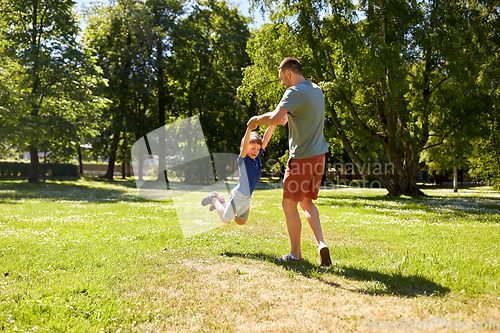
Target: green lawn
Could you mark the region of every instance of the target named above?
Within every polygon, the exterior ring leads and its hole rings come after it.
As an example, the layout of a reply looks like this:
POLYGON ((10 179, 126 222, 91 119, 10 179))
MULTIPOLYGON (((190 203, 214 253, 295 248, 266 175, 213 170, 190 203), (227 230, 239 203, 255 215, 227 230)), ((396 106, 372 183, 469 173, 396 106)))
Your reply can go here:
POLYGON ((303 253, 305 260, 299 263, 283 264, 274 259, 290 250, 281 204, 281 191, 263 186, 253 194, 250 220, 244 227, 231 223, 185 239, 172 201, 153 201, 140 198, 132 181, 108 182, 86 178, 75 182, 55 181, 35 185, 22 181, 0 181, 0 331, 79 332, 151 331, 236 332, 310 332, 346 330, 365 330, 368 320, 423 320, 436 316, 447 320, 478 321, 500 321, 500 194, 487 187, 460 189, 457 194, 448 189, 425 188, 426 198, 387 198, 384 190, 339 189, 321 190, 317 203, 334 264, 330 269, 319 268, 314 238, 306 222, 303 228, 303 253))

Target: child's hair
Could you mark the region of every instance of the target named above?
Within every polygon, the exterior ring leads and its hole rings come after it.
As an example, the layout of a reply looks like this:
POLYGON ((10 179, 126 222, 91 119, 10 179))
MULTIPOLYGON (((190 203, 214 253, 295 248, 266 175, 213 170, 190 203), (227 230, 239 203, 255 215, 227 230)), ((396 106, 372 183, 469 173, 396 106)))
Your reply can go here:
MULTIPOLYGON (((250 134, 249 144, 253 144, 251 143, 257 144, 261 146, 262 146, 263 140, 261 136, 258 133, 254 131, 253 130, 250 134)), ((244 137, 241 142, 240 149, 243 147, 244 143, 244 137)))

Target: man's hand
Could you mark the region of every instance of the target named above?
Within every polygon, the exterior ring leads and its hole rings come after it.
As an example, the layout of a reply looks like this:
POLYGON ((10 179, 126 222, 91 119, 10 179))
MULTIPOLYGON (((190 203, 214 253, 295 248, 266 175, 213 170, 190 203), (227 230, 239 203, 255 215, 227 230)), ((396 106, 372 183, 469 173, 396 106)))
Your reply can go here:
POLYGON ((258 126, 258 119, 255 115, 254 117, 251 117, 249 121, 247 123, 247 127, 251 130, 253 130, 257 128, 258 126))
POLYGON ((284 125, 288 122, 288 118, 286 113, 284 117, 283 117, 278 125, 284 125))

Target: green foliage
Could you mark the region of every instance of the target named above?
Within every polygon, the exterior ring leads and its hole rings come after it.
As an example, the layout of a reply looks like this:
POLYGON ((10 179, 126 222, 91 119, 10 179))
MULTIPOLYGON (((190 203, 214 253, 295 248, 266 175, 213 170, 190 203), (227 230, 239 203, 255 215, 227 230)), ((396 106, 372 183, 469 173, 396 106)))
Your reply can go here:
POLYGON ((360 168, 367 163, 388 162, 394 166, 394 174, 375 176, 392 195, 422 195, 416 186, 417 166, 421 152, 444 143, 446 138, 462 136, 464 131, 470 139, 483 131, 483 115, 498 111, 491 110, 498 79, 498 47, 494 40, 498 35, 498 9, 490 2, 433 1, 429 2, 407 1, 337 1, 333 2, 315 1, 256 1, 251 3, 269 13, 273 23, 262 27, 252 35, 247 49, 254 63, 245 70, 245 78, 239 92, 248 102, 255 93, 259 106, 269 110, 282 93, 277 89, 257 86, 275 75, 279 61, 289 55, 299 59, 306 70, 304 75, 321 84, 328 102, 327 134, 334 136, 340 141, 352 161, 360 168))
POLYGON ((288 56, 294 56, 300 59, 310 56, 310 51, 304 48, 298 46, 300 43, 296 35, 287 23, 274 25, 267 24, 252 32, 252 36, 247 45, 247 51, 250 57, 252 65, 245 68, 243 72, 244 76, 242 84, 238 89, 238 96, 249 105, 250 105, 254 96, 260 108, 259 112, 264 113, 264 112, 273 111, 280 99, 285 89, 279 85, 278 76, 278 66, 283 59, 288 56))
POLYGON ((175 93, 176 113, 184 117, 198 115, 204 131, 209 149, 214 152, 221 151, 239 151, 240 140, 245 131, 246 123, 253 114, 252 109, 240 104, 236 95, 236 89, 241 83, 242 77, 242 68, 249 65, 250 61, 246 51, 247 41, 250 35, 247 25, 247 19, 239 14, 237 8, 229 9, 225 1, 199 1, 187 17, 180 22, 177 32, 172 38, 173 52, 173 60, 176 72, 175 93))
MULTIPOLYGON (((302 47, 297 35, 289 24, 284 23, 275 25, 266 24, 259 29, 252 31, 252 35, 247 44, 247 51, 251 60, 251 65, 244 68, 243 73, 244 77, 242 83, 238 88, 238 97, 248 106, 257 109, 257 113, 263 113, 274 110, 285 90, 277 81, 279 64, 286 56, 294 56, 300 59, 308 59, 312 56, 310 50, 302 47)), ((266 149, 266 157, 269 163, 273 165, 271 169, 275 171, 279 162, 275 162, 284 156, 285 152, 288 148, 288 137, 287 130, 282 126, 277 126, 269 145, 266 149)), ((310 68, 306 66, 303 67, 308 75, 310 68)), ((260 130, 262 135, 265 131, 263 126, 260 130)))
POLYGON ((500 188, 500 132, 498 126, 498 121, 489 124, 493 125, 490 129, 488 136, 475 138, 471 144, 474 149, 467 154, 467 160, 470 166, 469 173, 470 176, 474 181, 487 182, 494 186, 498 191, 500 188))
MULTIPOLYGON (((73 10, 74 2, 69 0, 47 1, 43 0, 31 1, 21 1, 1 0, 1 7, 10 9, 0 13, 0 39, 4 42, 0 51, 4 59, 0 65, 2 76, 10 75, 8 88, 0 88, 9 92, 11 97, 4 97, 1 101, 0 116, 7 131, 3 131, 1 140, 25 150, 29 148, 32 153, 36 153, 38 149, 55 150, 59 147, 70 147, 80 143, 83 136, 94 136, 99 125, 97 117, 106 100, 93 94, 95 87, 102 83, 99 73, 88 53, 78 45, 76 38, 78 31, 78 24, 73 10)), ((31 161, 37 167, 37 159, 31 161)))
MULTIPOLYGON (((92 5, 85 14, 87 26, 82 39, 77 41, 79 29, 73 0, 1 0, 0 26, 0 154, 10 154, 13 148, 51 151, 59 162, 75 154, 80 144, 92 143, 94 156, 108 155, 110 161, 129 162, 131 144, 138 138, 161 125, 194 115, 199 115, 210 151, 237 151, 248 119, 255 114, 273 110, 284 91, 276 81, 278 64, 284 57, 293 56, 302 61, 305 75, 323 87, 328 104, 325 134, 334 160, 362 165, 366 163, 393 163, 395 173, 379 179, 392 195, 420 195, 415 183, 419 160, 436 170, 448 169, 453 158, 449 153, 452 139, 457 140, 456 162, 480 179, 493 179, 495 170, 500 68, 498 55, 499 35, 498 5, 488 1, 386 1, 254 0, 251 5, 257 10, 266 11, 273 22, 250 32, 247 19, 223 1, 144 0, 123 0, 92 5)), ((287 130, 278 126, 266 153, 268 159, 277 160, 284 155, 287 144, 287 130)))
POLYGON ((230 9, 225 2, 203 1, 192 3, 192 7, 188 12, 183 1, 164 1, 154 0, 142 2, 129 0, 117 2, 108 6, 100 5, 92 7, 86 14, 88 23, 83 40, 97 59, 109 84, 101 90, 102 94, 114 102, 106 109, 102 122, 103 130, 92 142, 96 150, 109 149, 110 156, 116 152, 118 160, 125 161, 130 158, 130 146, 137 139, 160 126, 170 123, 180 118, 199 116, 210 152, 237 151, 247 121, 253 113, 250 108, 240 104, 236 96, 236 89, 242 81, 241 68, 250 64, 245 48, 248 37, 247 19, 240 15, 236 8, 230 9))

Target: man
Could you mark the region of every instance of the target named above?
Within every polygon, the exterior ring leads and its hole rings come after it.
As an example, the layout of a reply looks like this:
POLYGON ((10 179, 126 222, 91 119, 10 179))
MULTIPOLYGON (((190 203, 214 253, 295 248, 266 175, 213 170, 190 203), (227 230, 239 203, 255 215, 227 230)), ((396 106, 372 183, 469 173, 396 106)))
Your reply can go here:
POLYGON ((330 266, 331 262, 329 250, 324 241, 318 210, 313 202, 317 198, 325 164, 325 153, 329 151, 324 135, 324 120, 325 116, 324 97, 320 87, 303 77, 301 65, 297 59, 291 58, 285 58, 279 66, 279 77, 282 83, 287 89, 275 111, 251 118, 247 125, 252 129, 260 125, 276 125, 288 114, 289 132, 289 154, 290 158, 287 164, 283 185, 283 199, 282 204, 286 218, 287 226, 291 244, 291 250, 289 254, 282 256, 280 260, 289 261, 302 259, 301 246, 301 222, 297 205, 299 204, 304 211, 307 220, 316 237, 321 266, 330 266))

